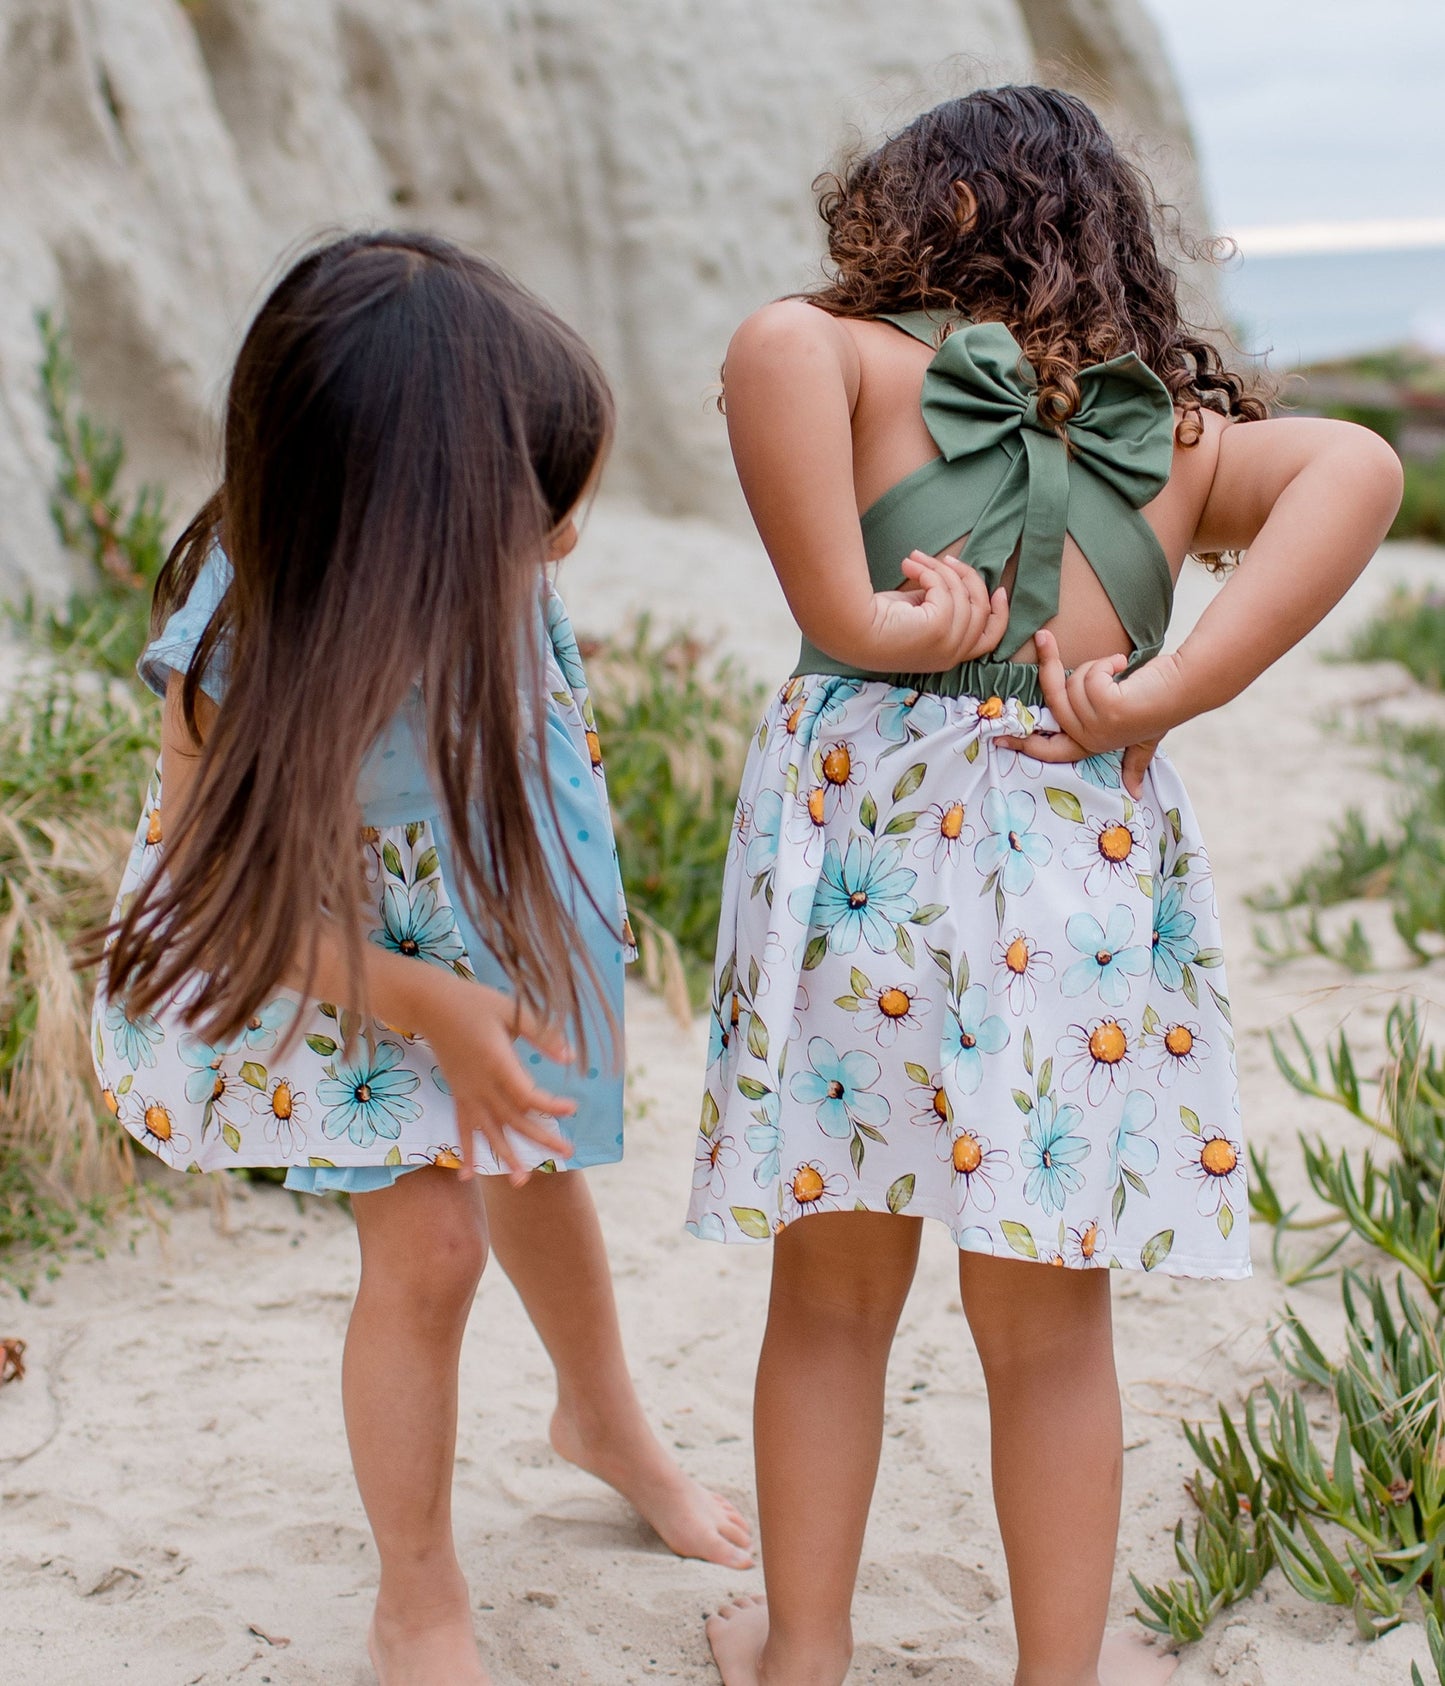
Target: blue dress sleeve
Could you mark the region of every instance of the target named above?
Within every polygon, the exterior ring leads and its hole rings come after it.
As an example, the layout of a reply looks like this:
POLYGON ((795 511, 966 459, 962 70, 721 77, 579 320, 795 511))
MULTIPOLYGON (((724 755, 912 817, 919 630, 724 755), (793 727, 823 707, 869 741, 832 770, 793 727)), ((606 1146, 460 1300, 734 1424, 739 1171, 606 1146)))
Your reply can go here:
MULTIPOLYGON (((200 641, 230 583, 232 568, 219 546, 208 554, 185 602, 171 614, 160 634, 147 645, 138 662, 138 673, 145 684, 158 695, 164 696, 171 673, 185 675, 200 641)), ((224 647, 216 648, 201 680, 201 688, 214 702, 222 701, 228 676, 228 654, 224 647)))

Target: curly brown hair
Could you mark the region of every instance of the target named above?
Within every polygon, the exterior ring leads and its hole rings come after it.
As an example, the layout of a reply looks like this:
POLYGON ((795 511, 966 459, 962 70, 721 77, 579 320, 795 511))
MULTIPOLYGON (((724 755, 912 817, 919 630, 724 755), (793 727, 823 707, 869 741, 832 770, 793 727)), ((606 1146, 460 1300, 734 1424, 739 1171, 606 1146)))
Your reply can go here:
POLYGON ((1002 322, 1013 332, 1038 377, 1038 414, 1060 430, 1079 405, 1078 370, 1131 351, 1163 379, 1182 414, 1176 437, 1187 446, 1200 437, 1199 413, 1204 407, 1244 420, 1263 419, 1269 408, 1260 384, 1226 366, 1218 349, 1181 317, 1175 274, 1160 255, 1163 208, 1148 177, 1119 152, 1090 106, 1068 92, 1040 86, 1008 84, 940 103, 873 150, 814 183, 828 230, 829 281, 802 297, 836 316, 870 317, 925 308, 1002 322))

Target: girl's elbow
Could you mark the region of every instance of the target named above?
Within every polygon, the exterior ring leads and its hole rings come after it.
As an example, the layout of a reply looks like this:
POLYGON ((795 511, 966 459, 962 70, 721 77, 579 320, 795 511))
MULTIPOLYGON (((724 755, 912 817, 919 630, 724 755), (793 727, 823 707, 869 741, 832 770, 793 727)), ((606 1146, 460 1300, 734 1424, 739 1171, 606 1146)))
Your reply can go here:
POLYGON ((1385 512, 1391 521, 1399 507, 1404 492, 1404 472, 1400 457, 1385 438, 1371 429, 1356 423, 1340 422, 1339 426, 1347 431, 1348 455, 1362 492, 1385 512))

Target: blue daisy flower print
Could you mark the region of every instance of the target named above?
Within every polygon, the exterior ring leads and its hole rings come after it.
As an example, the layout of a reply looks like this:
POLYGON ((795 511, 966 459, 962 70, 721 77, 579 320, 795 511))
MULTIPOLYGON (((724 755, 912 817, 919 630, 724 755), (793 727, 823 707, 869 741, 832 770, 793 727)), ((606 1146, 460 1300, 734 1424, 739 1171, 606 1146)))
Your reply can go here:
POLYGON ((378 1137, 393 1140, 400 1136, 402 1125, 419 1119, 423 1109, 411 1097, 421 1081, 413 1071, 396 1069, 405 1052, 399 1044, 381 1040, 372 1052, 362 1052, 354 1061, 337 1060, 334 1076, 325 1077, 317 1084, 317 1097, 328 1109, 321 1128, 330 1140, 346 1135, 358 1147, 369 1147, 378 1137))
POLYGON ((1068 1197, 1082 1186, 1083 1174, 1076 1167, 1088 1155, 1091 1145, 1085 1136, 1075 1133, 1075 1126, 1083 1121, 1082 1109, 1071 1103, 1057 1104, 1052 1096, 1039 1097, 1019 1151, 1020 1160, 1027 1169, 1023 1190, 1024 1199, 1052 1214, 1062 1211, 1068 1197))
POLYGON ((840 1056, 833 1044, 820 1036, 810 1040, 806 1048, 811 1070, 794 1074, 790 1087, 793 1098, 804 1105, 815 1107, 818 1124, 825 1134, 836 1139, 850 1136, 856 1123, 877 1129, 887 1123, 891 1111, 888 1099, 872 1090, 882 1073, 879 1061, 866 1051, 856 1050, 840 1056))
POLYGON ((1031 829, 1037 808, 1034 796, 1029 791, 1016 791, 1007 795, 995 786, 986 793, 982 805, 982 814, 987 833, 975 845, 974 860, 979 871, 986 874, 998 873, 1000 886, 1008 895, 1022 895, 1032 886, 1037 868, 1047 864, 1052 857, 1053 845, 1047 836, 1031 829))
POLYGON ((835 838, 827 842, 820 882, 815 892, 805 886, 796 891, 789 904, 794 916, 827 934, 833 953, 852 954, 863 940, 878 954, 895 949, 898 928, 917 912, 917 902, 910 893, 917 880, 917 873, 902 865, 902 847, 892 841, 875 844, 854 836, 843 853, 835 838))
POLYGON ((947 711, 942 699, 935 694, 902 688, 892 688, 879 706, 876 721, 877 734, 891 744, 902 745, 912 736, 926 735, 940 729, 946 721, 947 711))
POLYGON ((1059 985, 1064 996, 1077 997, 1097 988, 1104 1003, 1117 1008, 1129 998, 1129 978, 1145 975, 1151 968, 1151 952, 1148 946, 1131 944, 1134 928, 1134 915, 1127 906, 1119 904, 1110 912, 1106 926, 1088 913, 1075 913, 1066 923, 1065 934, 1071 946, 1084 957, 1066 969, 1059 985))
POLYGON ((434 886, 428 882, 410 894, 400 885, 388 883, 383 897, 382 927, 370 933, 372 941, 394 952, 449 967, 466 958, 466 951, 452 909, 440 903, 434 886))
POLYGON ((1074 771, 1086 782, 1101 790, 1112 791, 1122 789, 1122 752, 1114 751, 1088 756, 1074 764, 1074 771))
POLYGON ((1193 934, 1196 926, 1196 916, 1183 907, 1183 885, 1175 880, 1161 891, 1156 877, 1156 886, 1152 943, 1152 965, 1155 978, 1167 990, 1178 990, 1183 984, 1183 968, 1195 960, 1199 952, 1199 945, 1193 934))
POLYGON ((966 989, 948 1018, 944 1031, 942 1056, 945 1067, 952 1071, 957 1086, 963 1094, 973 1094, 981 1086, 984 1074, 983 1056, 1001 1051, 1009 1041, 1008 1028, 1002 1018, 988 1013, 990 1002, 989 992, 983 984, 975 984, 966 989))
POLYGON ((222 1072, 222 1062, 232 1050, 232 1043, 211 1046, 192 1033, 181 1037, 177 1050, 184 1065, 189 1068, 184 1087, 185 1098, 194 1105, 202 1105, 209 1101, 218 1100, 226 1093, 230 1081, 222 1072))
POLYGON ((778 855, 783 813, 783 796, 779 791, 769 788, 760 794, 752 808, 751 831, 745 854, 744 866, 747 873, 754 878, 771 871, 778 855))
POLYGON ((123 1062, 136 1071, 141 1067, 153 1068, 156 1064, 156 1052, 165 1039, 164 1030, 155 1016, 145 1012, 132 1019, 121 1003, 113 1002, 107 1008, 104 1022, 117 1053, 123 1062))
POLYGON ((1148 1177, 1158 1166, 1160 1154, 1158 1144, 1151 1133, 1157 1116, 1157 1106, 1153 1097, 1144 1090, 1133 1090, 1127 1096, 1121 1109, 1119 1119, 1109 1141, 1109 1181, 1116 1184, 1126 1172, 1141 1180, 1148 1177))
POLYGON ((290 1024, 296 1013, 295 1003, 284 999, 277 999, 266 1003, 244 1026, 236 1038, 236 1046, 250 1052, 262 1052, 270 1050, 276 1045, 281 1034, 290 1024))
POLYGON ((769 1091, 763 1095, 759 1106, 753 1115, 757 1121, 745 1129, 745 1142, 750 1151, 759 1157, 754 1169, 754 1179, 760 1188, 765 1188, 776 1182, 780 1173, 780 1153, 782 1134, 779 1124, 780 1098, 775 1092, 769 1091))

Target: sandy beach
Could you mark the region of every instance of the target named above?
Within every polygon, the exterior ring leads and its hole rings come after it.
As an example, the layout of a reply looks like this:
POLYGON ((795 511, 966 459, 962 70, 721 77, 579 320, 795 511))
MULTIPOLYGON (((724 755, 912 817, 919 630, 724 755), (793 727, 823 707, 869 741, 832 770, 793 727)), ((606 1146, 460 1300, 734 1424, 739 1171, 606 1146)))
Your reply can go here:
MULTIPOLYGON (((133 1220, 112 1234, 106 1257, 76 1256, 27 1302, 0 1288, 0 1333, 26 1339, 29 1376, 0 1391, 0 1680, 26 1686, 198 1685, 357 1686, 370 1679, 362 1643, 376 1565, 348 1466, 339 1403, 338 1358, 358 1265, 350 1217, 339 1206, 236 1183, 226 1195, 176 1176, 160 1226, 133 1220)), ((1249 1139, 1268 1149, 1282 1191, 1302 1190, 1295 1131, 1346 1129, 1344 1117, 1300 1099, 1274 1071, 1265 1032, 1297 1013, 1316 1042, 1347 1013, 1368 1068, 1391 996, 1402 988, 1445 1007, 1445 960, 1411 966, 1380 903, 1333 910, 1325 926, 1362 917, 1383 967, 1356 979, 1320 958, 1268 967, 1254 943, 1247 894, 1281 880, 1315 851, 1350 802, 1382 816, 1393 794, 1360 727, 1445 713, 1396 667, 1331 665, 1322 659, 1397 579, 1441 578, 1438 556, 1397 544, 1320 631, 1228 709, 1179 730, 1169 744, 1194 796, 1221 889, 1249 1139)), ((614 1495, 552 1455, 546 1440, 551 1370, 508 1282, 493 1268, 482 1285, 464 1356, 455 1520, 489 1666, 500 1685, 714 1681, 701 1620, 727 1594, 761 1588, 762 1577, 674 1559, 614 1495)), ((1012 1678, 1011 1628, 989 1492, 987 1415, 982 1380, 957 1303, 953 1246, 934 1225, 893 1356, 884 1460, 856 1605, 856 1681, 1003 1686, 1012 1678)), ((651 1413, 687 1467, 751 1513, 750 1394, 768 1281, 768 1250, 709 1247, 682 1232, 705 1043, 701 1024, 681 1031, 658 1000, 634 986, 629 998, 629 1106, 625 1163, 590 1174, 609 1238, 632 1363, 651 1413)), ((1287 1296, 1269 1266, 1269 1236, 1255 1231, 1255 1278, 1233 1285, 1120 1276, 1114 1292, 1129 1455, 1115 1607, 1123 1620, 1134 1601, 1127 1571, 1166 1578, 1191 1459, 1177 1422, 1238 1399, 1271 1365, 1268 1336, 1287 1296)), ((776 587, 755 547, 715 528, 604 504, 561 582, 581 631, 604 634, 646 604, 663 623, 691 622, 771 683, 790 666, 795 641, 776 587)), ((1342 1680, 1402 1686, 1426 1646, 1418 1626, 1363 1645, 1346 1612, 1305 1605, 1277 1575, 1185 1655, 1177 1686, 1318 1686, 1342 1680)), ((1292 1291, 1290 1301, 1325 1336, 1338 1330, 1337 1289, 1328 1281, 1292 1291)), ((1175 631, 1188 625, 1215 587, 1190 568, 1175 631)))

